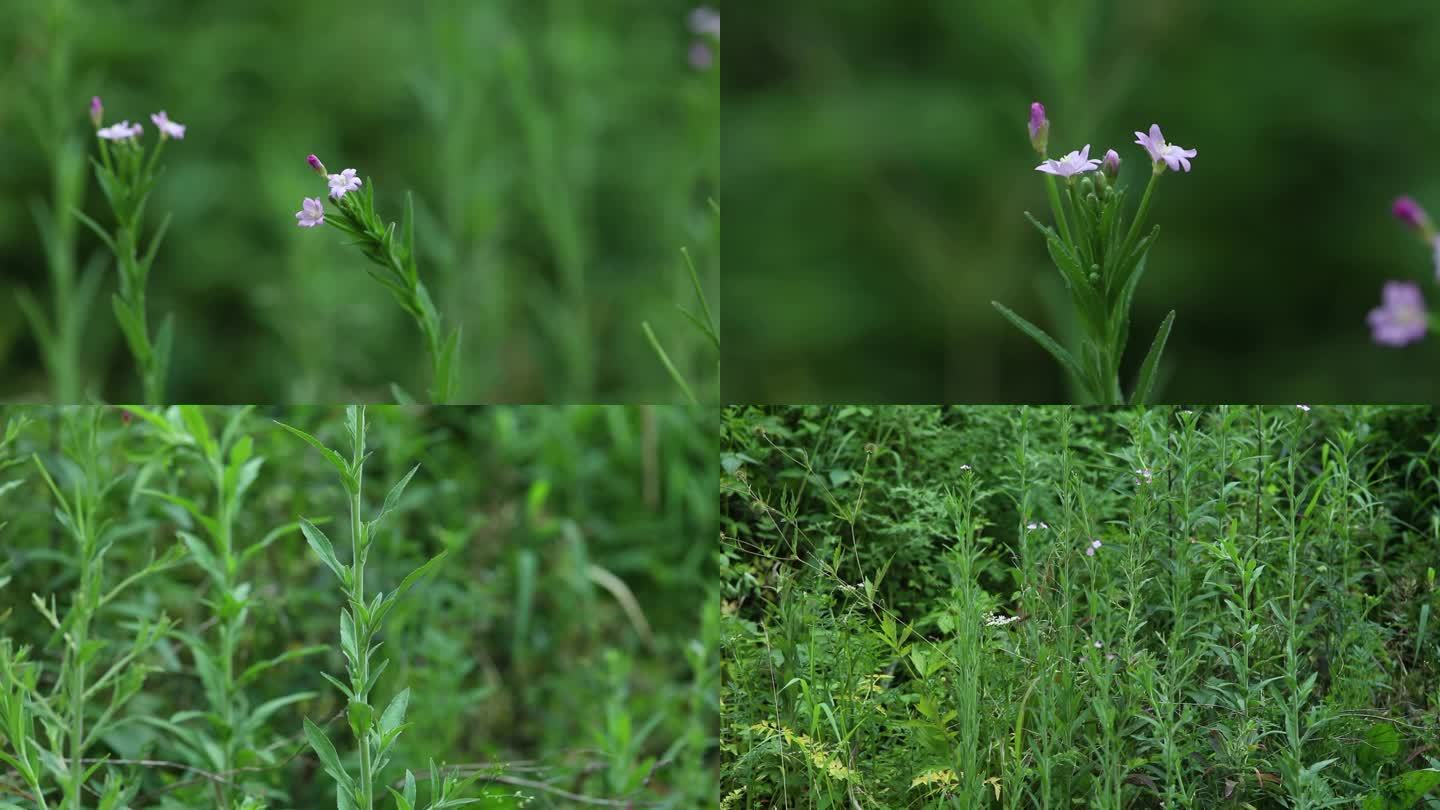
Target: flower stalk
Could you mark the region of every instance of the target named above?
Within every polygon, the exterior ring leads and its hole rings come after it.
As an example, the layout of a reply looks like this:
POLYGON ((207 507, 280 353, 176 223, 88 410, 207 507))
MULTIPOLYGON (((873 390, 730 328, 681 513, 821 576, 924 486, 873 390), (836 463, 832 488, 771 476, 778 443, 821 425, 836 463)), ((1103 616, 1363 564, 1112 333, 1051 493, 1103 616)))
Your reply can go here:
MULTIPOLYGON (((1127 400, 1120 381, 1121 364, 1128 342, 1133 298, 1159 227, 1143 236, 1154 189, 1164 171, 1188 171, 1196 151, 1165 142, 1158 125, 1152 125, 1148 133, 1136 132, 1137 142, 1149 155, 1152 172, 1135 215, 1125 227, 1124 188, 1118 182, 1121 160, 1115 150, 1107 150, 1102 161, 1091 158, 1089 144, 1058 159, 1048 158, 1049 121, 1041 104, 1032 104, 1028 129, 1031 143, 1042 160, 1035 170, 1043 174, 1055 226, 1047 226, 1025 213, 1046 240, 1048 250, 1070 294, 1080 332, 1078 344, 1067 348, 1035 325, 998 302, 991 302, 1001 314, 1048 352, 1058 361, 1086 401, 1121 406, 1127 400)), ((1133 404, 1146 402, 1153 388, 1155 377, 1175 314, 1173 310, 1163 320, 1140 369, 1128 400, 1133 404)))
POLYGON ((326 222, 351 237, 370 263, 367 273, 391 293, 396 302, 411 316, 423 336, 431 371, 429 397, 434 404, 447 404, 456 395, 461 329, 456 327, 446 331, 442 328, 441 317, 419 275, 415 251, 413 197, 407 193, 403 218, 398 237, 396 223, 384 221, 375 211, 372 184, 361 180, 354 169, 327 175, 323 163, 313 154, 306 160, 316 172, 327 178, 335 216, 327 216, 321 198, 307 198, 296 216, 298 226, 311 228, 326 222))
MULTIPOLYGON (((151 117, 161 136, 151 149, 140 144, 143 126, 126 120, 97 130, 100 160, 91 159, 96 177, 116 224, 111 231, 77 209, 72 212, 104 242, 116 259, 119 275, 118 291, 112 296, 112 309, 137 367, 146 404, 153 407, 162 404, 173 335, 173 318, 167 315, 158 330, 152 333, 147 315, 146 292, 150 271, 171 220, 167 212, 147 244, 143 244, 144 210, 158 178, 157 162, 168 138, 183 139, 186 126, 171 121, 163 110, 151 117)), ((91 120, 98 126, 102 122, 103 108, 96 97, 91 104, 91 120)))

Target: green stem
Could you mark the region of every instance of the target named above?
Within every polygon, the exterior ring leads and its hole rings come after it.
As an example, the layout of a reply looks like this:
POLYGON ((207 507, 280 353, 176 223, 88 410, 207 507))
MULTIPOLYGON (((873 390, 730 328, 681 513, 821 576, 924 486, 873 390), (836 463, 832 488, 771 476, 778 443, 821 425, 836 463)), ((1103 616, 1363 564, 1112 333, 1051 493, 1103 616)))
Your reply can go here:
POLYGON ((1120 256, 1122 260, 1127 257, 1134 245, 1142 225, 1147 214, 1153 190, 1164 170, 1157 166, 1152 171, 1152 175, 1143 194, 1138 210, 1124 241, 1120 256))
POLYGON ((1049 200, 1061 237, 1067 245, 1073 245, 1068 223, 1053 175, 1046 174, 1045 181, 1049 200))
MULTIPOLYGON (((368 704, 367 684, 369 679, 368 658, 371 636, 371 625, 361 612, 365 610, 364 583, 364 564, 366 554, 364 528, 361 517, 365 426, 363 407, 358 409, 352 447, 352 465, 355 471, 355 487, 350 499, 350 509, 353 561, 352 610, 355 627, 359 662, 354 687, 356 702, 368 704)), ((373 810, 373 765, 368 732, 358 739, 360 762, 360 810, 373 810)))

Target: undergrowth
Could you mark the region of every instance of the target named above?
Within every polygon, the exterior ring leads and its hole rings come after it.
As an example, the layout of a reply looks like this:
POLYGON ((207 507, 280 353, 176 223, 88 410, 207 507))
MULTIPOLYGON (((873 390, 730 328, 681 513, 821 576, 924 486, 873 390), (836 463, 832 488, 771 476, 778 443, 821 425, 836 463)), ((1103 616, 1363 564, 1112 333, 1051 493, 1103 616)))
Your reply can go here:
POLYGON ((1424 407, 1222 407, 1089 410, 1060 407, 731 407, 722 417, 722 797, 727 808, 1201 808, 1440 807, 1431 789, 1440 783, 1440 663, 1433 624, 1440 531, 1437 413, 1424 407))

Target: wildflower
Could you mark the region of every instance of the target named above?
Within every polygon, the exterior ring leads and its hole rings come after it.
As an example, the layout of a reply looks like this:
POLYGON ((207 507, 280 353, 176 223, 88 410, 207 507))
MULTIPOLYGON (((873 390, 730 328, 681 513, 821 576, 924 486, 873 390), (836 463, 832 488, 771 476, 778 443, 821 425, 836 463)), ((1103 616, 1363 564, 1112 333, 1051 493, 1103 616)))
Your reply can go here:
POLYGON ((1153 472, 1147 468, 1140 468, 1135 471, 1137 485, 1144 484, 1149 484, 1153 482, 1153 472))
POLYGON ((1427 233, 1431 231, 1431 224, 1428 216, 1424 209, 1410 196, 1401 196, 1394 201, 1392 211, 1395 217, 1416 230, 1427 233))
POLYGON ((1113 149, 1109 149, 1104 155, 1101 166, 1103 172, 1106 177, 1113 180, 1118 176, 1120 165, 1120 158, 1117 152, 1113 149))
POLYGON ((97 129, 100 127, 103 116, 103 105, 99 96, 92 96, 90 104, 90 118, 97 129))
POLYGON ((315 154, 311 154, 307 156, 307 163, 316 173, 322 176, 326 176, 327 173, 325 167, 315 154))
POLYGON ((1039 101, 1031 103, 1028 127, 1029 135, 1032 146, 1038 154, 1044 156, 1048 145, 1049 124, 1044 106, 1039 101))
POLYGON ((356 169, 348 168, 337 174, 328 175, 328 179, 331 197, 338 200, 346 193, 356 189, 363 183, 356 175, 356 169))
POLYGON ((297 223, 300 227, 312 228, 322 223, 324 219, 323 201, 319 198, 304 198, 302 205, 302 210, 296 213, 297 223))
POLYGON ((1091 146, 1087 144, 1081 151, 1072 151, 1059 160, 1047 160, 1035 169, 1038 171, 1066 178, 1082 173, 1096 170, 1099 166, 1099 161, 1087 158, 1091 146))
POLYGON ((1091 557, 1095 556, 1096 552, 1103 546, 1102 541, 1095 539, 1086 547, 1086 555, 1091 557))
POLYGON ((967 464, 962 464, 959 470, 967 472, 971 470, 971 466, 967 464))
POLYGON ((1196 157, 1196 150, 1188 150, 1166 142, 1157 124, 1152 124, 1148 134, 1138 131, 1134 133, 1137 137, 1136 143, 1145 148, 1158 172, 1162 162, 1173 171, 1183 170, 1188 173, 1191 167, 1188 159, 1196 157))
POLYGON ((137 123, 132 125, 128 120, 97 130, 97 136, 104 139, 114 141, 131 140, 143 133, 143 127, 137 123))
POLYGON ((1296 407, 1300 410, 1307 413, 1311 410, 1311 406, 1302 404, 1296 405, 1296 407))
POLYGON ((710 6, 701 6, 692 10, 688 17, 688 25, 693 34, 712 37, 718 41, 720 37, 721 18, 719 12, 710 6))
POLYGON ((1094 640, 1094 646, 1097 650, 1103 648, 1103 642, 1099 640, 1094 640))
POLYGON ((713 64, 714 60, 712 51, 704 42, 696 41, 690 47, 688 56, 691 67, 698 71, 703 71, 709 69, 713 64))
POLYGON ((1003 627, 1020 620, 1020 617, 1010 617, 993 614, 987 614, 985 618, 985 626, 990 627, 1003 627))
POLYGON ((158 113, 150 115, 152 121, 160 132, 162 140, 167 137, 172 137, 176 139, 183 139, 185 134, 186 126, 169 120, 167 112, 163 110, 158 113))
POLYGON ((1027 524, 1026 528, 1031 531, 1039 529, 1049 529, 1048 524, 1042 521, 1040 522, 1032 522, 1027 524))
POLYGON ((1427 328, 1427 315, 1420 289, 1414 283, 1390 281, 1383 286, 1381 306, 1371 310, 1367 318, 1374 341, 1382 345, 1399 347, 1417 341, 1423 337, 1427 328))

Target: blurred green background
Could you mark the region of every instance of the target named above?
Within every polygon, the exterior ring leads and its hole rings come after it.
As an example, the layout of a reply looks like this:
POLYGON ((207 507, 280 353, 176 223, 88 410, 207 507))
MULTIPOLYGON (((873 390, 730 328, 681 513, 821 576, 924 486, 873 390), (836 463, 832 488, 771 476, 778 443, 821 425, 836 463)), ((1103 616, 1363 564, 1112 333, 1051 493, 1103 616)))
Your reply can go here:
MULTIPOLYGON (((335 171, 351 166, 373 181, 381 214, 399 220, 406 189, 416 194, 420 271, 448 323, 464 323, 462 401, 677 401, 681 396, 641 333, 647 319, 682 372, 717 396, 715 352, 675 308, 694 299, 680 251, 687 246, 718 299, 719 225, 709 201, 718 195, 719 75, 690 65, 689 0, 473 0, 197 3, 186 0, 5 0, 0 40, 0 399, 51 400, 56 392, 16 297, 26 289, 51 313, 54 287, 33 209, 83 190, 82 208, 104 224, 112 222, 85 160, 96 149, 87 110, 91 94, 103 96, 107 121, 140 120, 153 139, 149 114, 164 108, 190 132, 165 150, 166 170, 150 202, 149 228, 168 210, 175 218, 149 282, 151 321, 174 311, 177 335, 168 395, 171 401, 226 402, 389 400, 392 380, 420 395, 426 366, 419 332, 383 289, 364 275, 365 259, 333 229, 300 230, 293 219, 303 195, 324 196, 325 185, 304 165, 314 151, 335 171)), ((96 237, 69 222, 76 271, 93 258, 102 277, 79 354, 86 395, 115 401, 138 399, 139 386, 110 311, 115 266, 96 237)))
POLYGON ((1168 140, 1199 151, 1192 173, 1161 178, 1150 217, 1163 228, 1137 296, 1126 385, 1166 311, 1177 309, 1159 401, 1427 401, 1440 397, 1440 377, 1416 373, 1435 358, 1434 339, 1399 351, 1371 344, 1365 318, 1387 278, 1414 280, 1435 300, 1430 252, 1389 215, 1392 198, 1406 192, 1440 213, 1440 107, 1432 103, 1440 76, 1440 17, 1432 0, 1276 0, 1272 2, 1147 0, 917 0, 900 4, 839 0, 824 4, 788 4, 732 21, 732 54, 724 70, 724 181, 733 205, 724 294, 727 316, 725 401, 1066 401, 1071 395, 1054 360, 992 310, 993 298, 1054 333, 1065 326, 1046 299, 1060 292, 1060 279, 1023 211, 1051 220, 1026 130, 1027 106, 1035 99, 1049 107, 1052 155, 1091 143, 1097 157, 1112 145, 1122 155, 1132 211, 1146 180, 1147 163, 1131 132, 1159 122, 1168 140))

